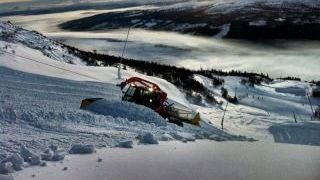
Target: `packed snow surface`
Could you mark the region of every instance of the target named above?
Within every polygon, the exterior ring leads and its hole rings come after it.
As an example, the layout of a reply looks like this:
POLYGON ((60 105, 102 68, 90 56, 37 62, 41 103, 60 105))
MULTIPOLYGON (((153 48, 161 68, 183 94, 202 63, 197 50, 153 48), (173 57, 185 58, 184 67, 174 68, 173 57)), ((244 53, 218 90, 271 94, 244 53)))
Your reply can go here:
POLYGON ((141 146, 137 146, 132 149, 118 149, 120 148, 98 150, 96 154, 85 156, 76 156, 72 155, 67 157, 67 161, 55 163, 48 163, 48 167, 33 167, 17 173, 14 177, 18 180, 32 180, 37 179, 54 180, 58 179, 65 180, 88 180, 86 179, 130 180, 134 179, 173 180, 181 179, 186 180, 210 180, 214 179, 225 180, 268 180, 272 179, 283 180, 318 180, 320 177, 319 169, 320 165, 320 147, 263 143, 259 142, 253 143, 221 142, 201 141, 187 143, 171 142, 160 143, 159 145, 141 146), (62 171, 65 167, 69 169, 66 171, 62 171), (104 160, 102 162, 96 161, 100 159, 104 160), (31 177, 34 173, 35 178, 31 177))

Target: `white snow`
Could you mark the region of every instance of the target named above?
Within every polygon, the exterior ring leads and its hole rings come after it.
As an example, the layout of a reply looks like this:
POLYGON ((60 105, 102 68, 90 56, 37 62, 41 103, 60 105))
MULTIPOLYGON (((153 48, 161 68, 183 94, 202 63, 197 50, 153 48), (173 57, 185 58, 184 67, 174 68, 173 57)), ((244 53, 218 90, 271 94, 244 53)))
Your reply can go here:
POLYGON ((62 163, 48 163, 48 166, 43 168, 37 167, 32 167, 15 174, 16 180, 34 180, 30 175, 35 174, 37 179, 54 180, 59 179, 63 180, 67 179, 72 180, 102 179, 115 180, 149 179, 158 180, 175 180, 179 179, 190 180, 198 179, 203 180, 210 180, 214 179, 225 180, 268 180, 272 179, 281 180, 318 180, 320 176, 319 172, 320 160, 320 151, 319 147, 263 143, 259 142, 253 143, 220 142, 206 141, 198 141, 189 143, 169 142, 161 143, 155 146, 138 146, 131 149, 117 148, 97 150, 97 153, 87 156, 68 156, 66 161, 62 163), (68 167, 68 171, 62 171, 63 167, 68 167), (102 162, 97 162, 98 157, 104 160, 102 162))
MULTIPOLYGON (((13 164, 10 162, 1 162, 0 165, 0 173, 3 174, 13 173, 14 171, 13 164)), ((1 174, 0 176, 1 178, 1 174)))
MULTIPOLYGON (((309 83, 305 82, 277 80, 269 84, 256 85, 253 87, 239 83, 244 78, 236 77, 219 77, 225 80, 223 86, 228 90, 230 95, 235 96, 235 90, 239 101, 239 105, 234 105, 229 103, 224 122, 224 127, 226 131, 235 132, 262 140, 263 139, 272 141, 278 139, 278 135, 273 132, 269 132, 269 127, 276 127, 281 126, 284 132, 291 132, 291 139, 287 139, 287 143, 301 143, 317 145, 320 141, 320 134, 314 134, 311 126, 318 129, 319 125, 316 121, 310 121, 312 113, 307 98, 306 93, 311 88, 309 83), (289 130, 292 129, 290 125, 293 127, 300 127, 301 131, 297 132, 289 130), (295 124, 294 113, 299 123, 295 124), (294 136, 301 136, 301 139, 294 138, 294 136), (288 131, 285 130, 287 126, 288 131)), ((220 126, 223 112, 226 106, 226 102, 221 96, 220 87, 214 87, 211 80, 205 77, 197 75, 194 78, 201 83, 208 87, 218 100, 224 102, 222 105, 208 105, 208 107, 202 107, 196 106, 197 110, 201 112, 203 118, 212 123, 217 127, 220 126)), ((320 99, 315 98, 311 98, 313 106, 316 107, 320 105, 320 99)), ((286 142, 285 140, 281 142, 286 142)))
MULTIPOLYGON (((2 163, 6 164, 6 163, 10 162, 12 164, 12 168, 17 171, 22 170, 23 168, 24 159, 19 155, 21 154, 15 153, 13 154, 5 159, 4 159, 2 163)), ((8 163, 6 166, 5 164, 3 170, 6 169, 10 168, 8 167, 8 163)))
POLYGON ((9 23, 1 22, 0 23, 0 36, 1 38, 10 42, 18 42, 24 45, 33 49, 37 49, 41 52, 46 56, 52 59, 62 62, 70 63, 75 64, 84 65, 85 63, 81 60, 79 58, 75 57, 68 53, 66 48, 65 48, 60 44, 47 38, 40 34, 36 32, 31 32, 27 30, 17 27, 9 23))
MULTIPOLYGON (((4 152, 9 154, 18 153, 31 165, 45 165, 40 161, 40 157, 49 161, 58 161, 63 160, 66 154, 73 144, 89 144, 96 147, 114 147, 124 141, 133 141, 141 135, 140 143, 153 144, 161 140, 164 134, 171 134, 165 140, 177 139, 183 141, 194 141, 196 137, 209 138, 212 134, 217 134, 229 140, 247 140, 241 136, 234 136, 204 122, 201 122, 201 127, 189 125, 181 127, 168 123, 157 114, 145 107, 121 101, 122 91, 115 85, 122 81, 117 79, 117 67, 92 67, 81 65, 70 64, 52 59, 44 55, 41 51, 31 48, 20 42, 14 42, 0 41, 0 88, 0 119, 1 123, 0 136, 0 153, 4 152), (81 99, 99 97, 106 99, 96 102, 103 106, 94 106, 98 104, 92 104, 91 111, 80 110, 81 99), (20 153, 21 146, 23 147, 20 153)), ((173 85, 165 80, 140 74, 129 68, 121 72, 124 78, 138 76, 156 83, 168 94, 168 98, 175 103, 190 107, 183 94, 173 85)), ((55 51, 59 54, 64 49, 55 51)))
MULTIPOLYGON (((19 167, 19 155, 31 165, 41 164, 40 156, 52 161, 58 161, 64 159, 65 152, 71 148, 74 153, 94 151, 94 147, 130 147, 137 138, 141 144, 158 144, 158 141, 178 140, 188 142, 198 139, 209 139, 218 141, 235 140, 250 140, 243 136, 236 136, 232 134, 243 135, 263 141, 315 145, 319 145, 320 139, 319 129, 320 123, 309 120, 311 112, 305 92, 309 92, 311 87, 308 82, 284 81, 275 81, 270 84, 264 84, 252 87, 241 84, 241 77, 222 77, 225 81, 224 87, 228 89, 230 95, 237 93, 239 100, 239 105, 229 104, 226 114, 224 125, 224 131, 220 130, 220 122, 226 102, 222 99, 219 87, 213 87, 211 80, 196 74, 195 79, 202 83, 212 91, 223 104, 204 107, 189 104, 182 93, 173 85, 165 80, 140 74, 131 69, 122 71, 124 78, 138 76, 156 83, 168 94, 168 98, 178 104, 200 111, 203 120, 200 127, 188 125, 181 127, 166 122, 156 114, 145 107, 121 101, 121 91, 116 85, 121 81, 117 79, 117 68, 111 67, 90 67, 68 61, 62 56, 67 51, 44 37, 22 30, 18 30, 18 36, 13 32, 13 41, 0 40, 0 119, 1 123, 0 136, 0 154, 9 154, 10 162, 3 162, 7 155, 1 157, 0 171, 12 171, 12 168, 19 167), (100 97, 106 100, 97 101, 87 112, 79 109, 81 100, 89 97, 100 97), (52 44, 54 54, 48 55, 41 50, 36 50, 37 46, 30 45, 27 37, 43 44, 52 44), (295 112, 298 123, 294 123, 292 112, 295 112), (13 55, 2 52, 11 52, 13 55)), ((237 154, 230 156, 224 152, 234 153, 231 149, 239 148, 234 144, 203 144, 199 146, 198 142, 194 146, 181 152, 184 158, 172 159, 179 164, 178 168, 185 166, 186 170, 180 177, 190 176, 196 175, 205 179, 212 179, 212 172, 218 173, 218 177, 253 179, 269 179, 272 171, 271 179, 304 179, 308 177, 315 180, 319 175, 315 170, 319 163, 312 159, 305 159, 295 155, 300 152, 313 154, 315 158, 319 152, 318 147, 306 147, 285 145, 263 144, 261 148, 243 143, 237 154), (198 166, 204 167, 203 162, 213 165, 203 173, 197 173, 190 170, 198 166), (290 174, 283 174, 280 170, 287 169, 289 163, 293 170, 289 169, 290 174), (250 174, 253 164, 259 174, 250 174), (260 157, 261 150, 273 153, 260 157), (238 169, 245 162, 249 167, 242 170, 238 169), (301 172, 302 165, 307 165, 307 172, 301 172), (251 162, 260 158, 264 159, 260 162, 251 162), (291 165, 296 161, 302 164, 297 164, 291 165), (212 151, 216 147, 219 151, 212 151), (223 160, 216 157, 227 158, 223 160), (279 161, 284 160, 293 159, 288 161, 279 161), (278 149, 273 149, 276 145, 278 149), (209 154, 213 152, 219 154, 209 154)), ((17 178, 23 179, 32 178, 23 174, 34 170, 31 168, 18 174, 17 178)), ((46 179, 57 178, 44 170, 42 174, 37 175, 46 179)), ((15 27, 5 24, 1 29, 1 33, 5 32, 7 28, 10 33, 15 27)), ((92 179, 97 173, 90 172, 80 177, 92 179)), ((79 161, 74 158, 69 166, 82 166, 79 161)), ((72 178, 80 173, 69 168, 66 172, 70 173, 72 178)), ((315 98, 311 98, 313 106, 320 106, 320 100, 315 98)), ((164 157, 163 162, 170 162, 171 154, 180 156, 180 153, 169 153, 168 159, 164 157)), ((150 158, 163 159, 151 153, 150 158)), ((71 55, 67 54, 75 62, 79 62, 71 55)), ((93 171, 85 162, 87 170, 93 171)), ((130 164, 130 160, 126 158, 126 163, 130 164)), ((48 171, 56 170, 53 166, 48 171)), ((175 178, 176 173, 169 176, 175 178)), ((131 178, 124 175, 124 179, 131 178)))
MULTIPOLYGON (((86 81, 105 82, 114 84, 118 84, 120 82, 117 78, 117 69, 112 67, 99 67, 77 66, 70 64, 56 62, 49 58, 43 56, 40 51, 35 51, 20 44, 14 44, 0 41, 0 47, 4 47, 7 46, 11 47, 9 51, 14 49, 16 51, 16 55, 20 55, 26 58, 30 58, 31 60, 24 59, 19 57, 13 57, 7 54, 3 54, 3 58, 0 59, 1 63, 0 66, 8 67, 16 70, 48 76, 61 78, 79 81, 86 81), (35 61, 31 61, 34 59, 35 61)), ((123 78, 129 78, 135 76, 139 76, 156 83, 168 94, 168 98, 181 104, 185 106, 189 107, 189 104, 178 89, 173 85, 162 79, 143 75, 130 70, 126 71, 123 71, 123 78)))
POLYGON ((117 146, 117 147, 126 148, 133 148, 133 141, 131 140, 127 140, 125 141, 121 141, 117 146))
POLYGON ((152 123, 156 125, 157 126, 166 126, 166 120, 165 120, 158 114, 152 110, 150 109, 144 108, 144 106, 130 103, 131 102, 124 102, 120 100, 116 101, 112 100, 104 99, 103 100, 99 100, 93 103, 85 109, 96 113, 105 115, 106 116, 111 116, 115 117, 126 118, 130 121, 142 121, 148 123, 152 123))
POLYGON ((33 152, 23 145, 21 147, 20 154, 25 162, 29 162, 31 166, 32 165, 40 165, 41 161, 41 160, 40 156, 33 152))
POLYGON ((140 143, 145 144, 158 144, 158 142, 154 135, 150 133, 145 133, 147 134, 140 135, 140 143))

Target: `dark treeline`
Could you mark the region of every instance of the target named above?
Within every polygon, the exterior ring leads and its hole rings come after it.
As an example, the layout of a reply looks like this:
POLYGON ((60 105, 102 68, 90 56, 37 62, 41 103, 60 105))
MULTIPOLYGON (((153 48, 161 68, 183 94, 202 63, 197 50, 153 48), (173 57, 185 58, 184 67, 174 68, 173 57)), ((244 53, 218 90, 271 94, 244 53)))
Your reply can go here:
MULTIPOLYGON (((152 76, 156 76, 164 79, 182 89, 188 94, 195 94, 191 92, 199 93, 208 101, 213 102, 215 101, 214 97, 209 90, 200 83, 198 81, 194 80, 193 75, 196 74, 204 76, 212 80, 212 84, 216 87, 223 85, 224 79, 218 76, 239 76, 249 78, 255 77, 259 77, 267 81, 273 80, 267 75, 254 73, 235 71, 226 72, 219 70, 209 69, 211 70, 192 70, 180 67, 158 63, 156 62, 140 61, 132 59, 122 59, 122 64, 130 67, 141 73, 152 76)), ((103 54, 98 54, 94 52, 90 52, 77 49, 77 48, 66 45, 63 45, 68 49, 70 53, 81 58, 86 61, 88 65, 93 66, 98 66, 100 61, 105 66, 112 66, 116 65, 121 62, 121 58, 115 56, 103 54)))
POLYGON ((315 80, 311 81, 311 83, 317 85, 315 86, 320 86, 320 81, 313 81, 315 80))
POLYGON ((288 76, 288 77, 277 78, 277 79, 284 80, 288 80, 297 81, 301 81, 301 78, 296 77, 292 77, 288 76))

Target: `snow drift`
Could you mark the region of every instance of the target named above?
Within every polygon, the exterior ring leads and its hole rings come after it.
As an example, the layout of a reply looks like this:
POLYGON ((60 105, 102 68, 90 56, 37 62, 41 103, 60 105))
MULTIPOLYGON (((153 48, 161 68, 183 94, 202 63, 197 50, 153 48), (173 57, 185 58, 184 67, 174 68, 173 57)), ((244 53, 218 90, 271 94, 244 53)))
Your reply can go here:
POLYGON ((159 114, 155 112, 151 109, 147 108, 144 106, 135 104, 135 103, 119 101, 112 101, 107 99, 103 99, 94 102, 85 109, 99 114, 104 114, 102 115, 117 117, 126 118, 130 121, 142 121, 146 123, 152 123, 156 125, 157 126, 166 126, 166 120, 162 118, 159 114))

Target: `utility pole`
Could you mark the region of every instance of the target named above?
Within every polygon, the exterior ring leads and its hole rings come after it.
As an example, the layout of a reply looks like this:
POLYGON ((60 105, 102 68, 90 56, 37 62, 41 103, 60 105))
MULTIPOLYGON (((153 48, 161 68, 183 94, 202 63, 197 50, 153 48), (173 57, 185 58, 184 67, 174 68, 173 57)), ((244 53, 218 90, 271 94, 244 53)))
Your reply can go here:
POLYGON ((314 112, 311 102, 309 95, 308 93, 307 96, 310 106, 312 114, 311 117, 311 121, 312 119, 313 114, 314 116, 314 112))
POLYGON ((227 109, 229 102, 227 102, 226 107, 224 111, 223 117, 222 118, 221 125, 222 129, 224 129, 223 122, 224 124, 224 119, 227 109))
POLYGON ((126 38, 125 43, 123 48, 121 57, 120 62, 118 66, 118 79, 122 79, 121 74, 122 62, 124 55, 128 40, 131 28, 130 26, 128 29, 126 38))
POLYGON ((235 87, 235 97, 237 97, 237 87, 235 87))
POLYGON ((296 124, 297 122, 296 116, 294 111, 293 110, 293 114, 294 118, 296 124))

